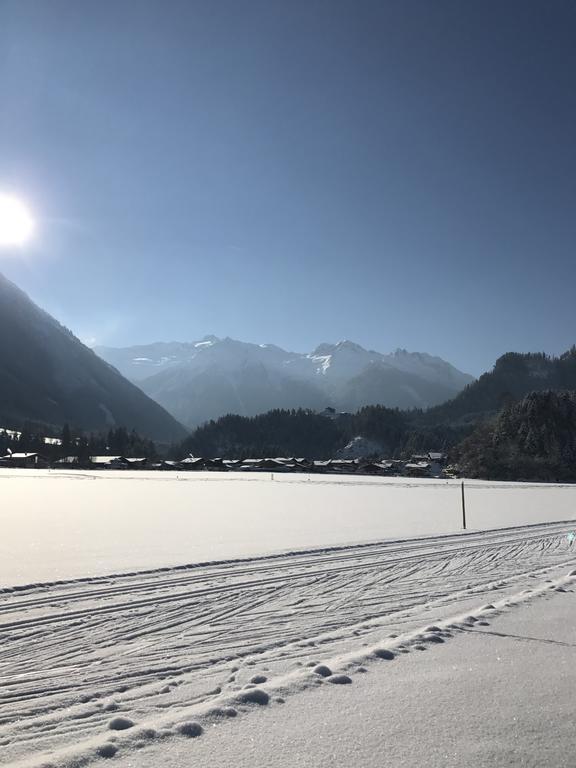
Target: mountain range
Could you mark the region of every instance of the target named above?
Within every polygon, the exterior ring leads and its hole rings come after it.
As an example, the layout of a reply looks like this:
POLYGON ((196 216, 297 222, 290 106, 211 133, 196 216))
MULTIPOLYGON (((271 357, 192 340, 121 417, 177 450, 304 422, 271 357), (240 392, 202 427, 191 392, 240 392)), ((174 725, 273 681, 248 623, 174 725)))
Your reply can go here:
POLYGON ((67 329, 32 302, 26 294, 0 274, 0 427, 24 425, 27 421, 59 428, 65 423, 90 431, 103 431, 119 425, 135 430, 143 436, 162 442, 172 442, 183 438, 187 431, 160 406, 82 343, 67 329))
POLYGON ((320 345, 311 353, 293 353, 271 344, 253 344, 232 339, 208 336, 197 342, 163 342, 124 348, 96 347, 95 352, 162 406, 183 424, 192 427, 230 413, 251 416, 276 408, 308 408, 319 410, 329 406, 341 411, 355 411, 365 405, 379 404, 405 409, 430 407, 452 398, 475 379, 440 358, 423 353, 411 353, 401 349, 389 354, 367 350, 351 341, 320 345))

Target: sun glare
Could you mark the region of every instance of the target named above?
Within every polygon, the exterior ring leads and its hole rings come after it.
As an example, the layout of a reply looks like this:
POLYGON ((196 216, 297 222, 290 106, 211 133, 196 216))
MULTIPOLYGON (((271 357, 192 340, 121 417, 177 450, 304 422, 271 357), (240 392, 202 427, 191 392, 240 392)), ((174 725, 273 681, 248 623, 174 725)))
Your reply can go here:
POLYGON ((23 201, 11 195, 0 194, 0 247, 19 246, 23 245, 30 240, 33 235, 35 227, 35 223, 32 215, 29 209, 23 201))

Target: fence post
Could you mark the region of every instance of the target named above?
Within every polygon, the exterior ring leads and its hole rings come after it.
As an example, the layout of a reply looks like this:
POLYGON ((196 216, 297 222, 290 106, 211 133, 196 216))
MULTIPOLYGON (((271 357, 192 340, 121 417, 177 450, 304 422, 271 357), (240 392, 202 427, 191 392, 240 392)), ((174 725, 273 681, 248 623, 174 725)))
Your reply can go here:
POLYGON ((464 481, 462 481, 461 484, 461 489, 462 511, 462 517, 463 529, 466 530, 466 517, 465 498, 464 481))

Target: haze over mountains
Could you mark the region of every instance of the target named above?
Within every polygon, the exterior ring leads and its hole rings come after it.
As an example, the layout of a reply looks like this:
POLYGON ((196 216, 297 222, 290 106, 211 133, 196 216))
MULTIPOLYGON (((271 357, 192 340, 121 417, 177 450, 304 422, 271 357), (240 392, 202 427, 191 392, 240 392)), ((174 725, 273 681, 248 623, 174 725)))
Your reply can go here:
POLYGON ((186 431, 168 413, 82 343, 67 329, 32 302, 26 294, 0 274, 0 427, 33 422, 59 427, 66 423, 90 431, 103 431, 115 426, 124 426, 138 431, 141 435, 163 442, 181 439, 186 431))
POLYGON ((276 408, 305 408, 322 409, 329 405, 339 410, 354 411, 365 405, 378 404, 406 409, 417 407, 424 408, 444 402, 459 393, 473 378, 440 358, 423 353, 411 353, 400 349, 390 355, 369 351, 350 341, 321 345, 309 354, 292 353, 270 344, 260 345, 208 335, 200 341, 187 343, 167 342, 124 348, 96 347, 95 352, 134 382, 182 423, 191 427, 229 413, 251 416, 276 408))

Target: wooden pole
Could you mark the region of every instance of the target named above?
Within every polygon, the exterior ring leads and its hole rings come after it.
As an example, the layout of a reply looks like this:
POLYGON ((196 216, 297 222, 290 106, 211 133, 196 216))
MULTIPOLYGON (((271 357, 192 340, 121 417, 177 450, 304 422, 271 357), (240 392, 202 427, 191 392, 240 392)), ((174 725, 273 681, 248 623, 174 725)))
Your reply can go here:
POLYGON ((463 529, 466 530, 466 515, 465 500, 465 496, 464 481, 462 481, 461 484, 461 489, 462 509, 462 513, 463 529))

